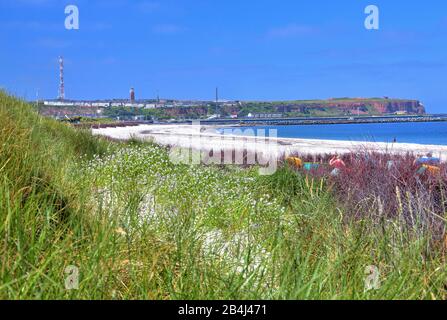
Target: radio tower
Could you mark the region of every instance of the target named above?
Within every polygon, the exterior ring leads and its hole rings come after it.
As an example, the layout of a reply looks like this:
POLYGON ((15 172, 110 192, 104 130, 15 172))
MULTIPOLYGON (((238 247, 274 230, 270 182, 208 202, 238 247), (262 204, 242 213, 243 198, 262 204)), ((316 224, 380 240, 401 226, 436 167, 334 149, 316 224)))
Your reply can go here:
POLYGON ((219 99, 219 89, 220 88, 216 87, 215 96, 216 101, 216 105, 218 105, 219 99))
POLYGON ((59 57, 60 75, 59 95, 59 100, 65 100, 65 95, 64 76, 64 61, 62 56, 60 57, 59 57))

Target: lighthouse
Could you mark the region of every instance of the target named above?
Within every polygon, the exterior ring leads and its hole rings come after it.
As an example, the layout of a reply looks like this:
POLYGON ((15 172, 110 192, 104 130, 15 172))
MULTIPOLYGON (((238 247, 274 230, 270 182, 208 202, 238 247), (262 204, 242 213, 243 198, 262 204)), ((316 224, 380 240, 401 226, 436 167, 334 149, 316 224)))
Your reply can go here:
POLYGON ((135 101, 135 92, 134 88, 131 88, 130 91, 130 99, 131 103, 134 103, 135 101))

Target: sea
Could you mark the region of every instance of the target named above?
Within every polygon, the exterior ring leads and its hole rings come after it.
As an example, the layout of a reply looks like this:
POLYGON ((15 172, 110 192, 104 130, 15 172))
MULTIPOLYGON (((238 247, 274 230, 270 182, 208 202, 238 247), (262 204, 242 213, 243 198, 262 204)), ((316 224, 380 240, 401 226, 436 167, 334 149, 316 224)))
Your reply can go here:
POLYGON ((447 145, 447 122, 406 122, 402 123, 384 123, 362 124, 342 124, 320 125, 289 125, 267 126, 261 126, 230 128, 220 128, 216 130, 220 133, 229 132, 228 130, 237 135, 252 135, 262 129, 266 130, 265 136, 271 136, 271 130, 276 130, 278 137, 287 138, 313 139, 330 140, 356 141, 371 142, 383 142, 390 143, 394 142, 403 143, 409 143, 433 145, 447 145))

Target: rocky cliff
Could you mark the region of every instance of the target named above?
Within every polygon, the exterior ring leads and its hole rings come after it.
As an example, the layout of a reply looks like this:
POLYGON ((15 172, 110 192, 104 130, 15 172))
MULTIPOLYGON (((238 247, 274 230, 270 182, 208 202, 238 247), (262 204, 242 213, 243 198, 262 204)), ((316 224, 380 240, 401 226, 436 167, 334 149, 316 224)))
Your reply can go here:
POLYGON ((323 100, 303 101, 270 103, 269 105, 264 105, 264 107, 270 106, 273 110, 272 111, 284 113, 297 113, 308 114, 318 112, 332 114, 346 115, 353 114, 353 115, 362 114, 380 115, 397 113, 418 114, 425 114, 425 108, 421 102, 416 100, 379 99, 333 99, 331 100, 323 100))
POLYGON ((365 115, 382 115, 399 113, 412 114, 425 114, 425 107, 419 101, 413 100, 381 99, 334 99, 332 100, 290 101, 291 102, 243 102, 230 106, 222 106, 217 109, 204 107, 173 108, 164 110, 166 114, 173 118, 194 116, 201 117, 210 115, 210 112, 217 113, 224 115, 238 114, 238 116, 246 116, 250 113, 254 114, 259 113, 268 113, 281 114, 285 116, 289 115, 304 116, 308 115, 319 116, 365 115))

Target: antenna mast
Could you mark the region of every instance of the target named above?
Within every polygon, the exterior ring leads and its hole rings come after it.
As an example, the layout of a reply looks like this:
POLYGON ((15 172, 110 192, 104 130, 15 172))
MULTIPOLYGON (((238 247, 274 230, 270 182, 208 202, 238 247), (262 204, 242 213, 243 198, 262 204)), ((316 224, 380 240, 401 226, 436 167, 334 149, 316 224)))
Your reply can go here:
POLYGON ((64 75, 64 61, 62 56, 60 57, 59 58, 60 75, 59 94, 59 100, 65 100, 65 94, 64 75))
POLYGON ((216 105, 218 105, 219 99, 219 89, 220 88, 216 87, 215 96, 216 94, 216 105))

